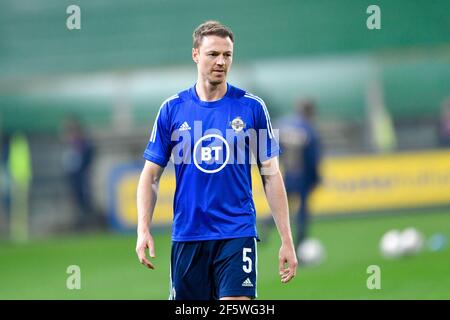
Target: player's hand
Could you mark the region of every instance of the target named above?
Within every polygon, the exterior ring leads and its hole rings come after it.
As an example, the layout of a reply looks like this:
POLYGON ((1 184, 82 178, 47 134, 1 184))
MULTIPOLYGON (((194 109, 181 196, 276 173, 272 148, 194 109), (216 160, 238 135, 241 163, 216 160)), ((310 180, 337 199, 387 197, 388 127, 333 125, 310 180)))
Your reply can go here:
POLYGON ((147 259, 146 254, 146 250, 148 247, 150 257, 153 258, 155 257, 154 242, 151 234, 147 231, 143 232, 138 232, 137 242, 136 247, 136 252, 140 263, 151 269, 155 269, 154 265, 147 259))
POLYGON ((281 283, 287 283, 296 275, 296 271, 298 263, 294 247, 292 244, 288 245, 283 244, 280 249, 279 254, 279 272, 281 279, 281 283))

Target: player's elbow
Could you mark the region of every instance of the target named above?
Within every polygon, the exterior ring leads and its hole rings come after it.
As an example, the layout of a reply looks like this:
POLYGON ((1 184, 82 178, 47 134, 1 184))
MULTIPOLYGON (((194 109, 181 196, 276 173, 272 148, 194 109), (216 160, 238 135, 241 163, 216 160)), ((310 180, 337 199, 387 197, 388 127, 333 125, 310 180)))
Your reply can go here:
POLYGON ((277 184, 280 183, 284 186, 282 175, 280 171, 281 170, 273 170, 275 171, 268 173, 270 174, 261 174, 263 185, 265 187, 267 187, 269 185, 277 184))
POLYGON ((260 170, 261 176, 269 176, 267 177, 281 175, 280 169, 279 168, 278 159, 276 157, 263 161, 260 165, 260 170))
POLYGON ((143 184, 148 185, 158 186, 163 170, 163 168, 156 164, 149 161, 146 161, 146 163, 143 169, 141 174, 140 179, 143 183, 143 184))
POLYGON ((141 174, 140 177, 138 185, 138 190, 143 191, 147 191, 150 189, 157 189, 159 185, 160 178, 161 177, 151 171, 148 171, 144 169, 141 174))

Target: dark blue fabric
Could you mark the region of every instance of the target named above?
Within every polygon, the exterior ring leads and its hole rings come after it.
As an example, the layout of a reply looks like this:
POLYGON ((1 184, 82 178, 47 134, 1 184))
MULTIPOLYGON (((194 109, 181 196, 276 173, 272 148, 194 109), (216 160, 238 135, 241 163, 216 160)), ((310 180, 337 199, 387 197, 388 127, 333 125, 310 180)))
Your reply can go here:
POLYGON ((171 256, 171 294, 170 299, 177 300, 216 300, 222 297, 231 296, 246 296, 256 298, 256 274, 257 262, 256 239, 251 237, 216 240, 181 242, 173 242, 171 256))
POLYGON ((317 185, 320 180, 319 171, 320 157, 321 159, 320 150, 320 141, 317 133, 310 123, 300 118, 293 118, 286 126, 293 128, 305 135, 305 143, 299 148, 297 157, 299 166, 293 170, 285 172, 285 183, 288 191, 297 192, 305 192, 307 193, 317 185))

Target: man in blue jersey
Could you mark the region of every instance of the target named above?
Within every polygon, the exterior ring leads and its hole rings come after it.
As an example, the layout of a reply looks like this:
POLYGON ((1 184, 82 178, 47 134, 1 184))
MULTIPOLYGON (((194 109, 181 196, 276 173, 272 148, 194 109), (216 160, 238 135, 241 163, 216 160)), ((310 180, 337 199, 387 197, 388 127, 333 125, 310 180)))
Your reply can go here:
POLYGON ((251 186, 251 164, 255 162, 259 167, 264 187, 282 242, 279 254, 279 270, 282 283, 290 281, 296 274, 297 261, 290 226, 286 193, 277 160, 279 149, 265 104, 262 99, 227 83, 226 78, 232 62, 234 37, 230 29, 216 21, 207 21, 196 28, 193 35, 192 57, 198 68, 198 79, 194 86, 167 99, 161 106, 157 115, 144 156, 146 160, 139 182, 137 194, 138 220, 136 251, 140 262, 152 270, 155 266, 146 256, 145 249, 149 250, 150 257, 155 257, 155 249, 150 227, 157 196, 158 184, 162 173, 170 158, 174 161, 176 177, 176 188, 174 200, 171 263, 171 287, 170 298, 179 300, 250 299, 257 297, 256 284, 257 260, 256 243, 258 236, 256 228, 256 215, 251 186))

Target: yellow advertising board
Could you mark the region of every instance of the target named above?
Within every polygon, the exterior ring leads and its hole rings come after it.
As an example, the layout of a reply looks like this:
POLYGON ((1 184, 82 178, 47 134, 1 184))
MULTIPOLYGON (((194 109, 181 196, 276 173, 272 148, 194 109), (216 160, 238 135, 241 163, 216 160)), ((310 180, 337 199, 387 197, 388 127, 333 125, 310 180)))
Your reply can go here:
POLYGON ((329 158, 324 161, 322 167, 323 183, 313 195, 311 202, 311 210, 316 213, 347 213, 377 210, 419 207, 437 205, 450 204, 450 151, 435 151, 431 152, 401 153, 397 154, 334 158, 329 158))
MULTIPOLYGON (((435 151, 431 152, 404 153, 385 155, 375 155, 340 157, 332 157, 324 159, 321 169, 322 175, 322 183, 312 195, 311 204, 311 210, 313 214, 332 214, 349 213, 450 204, 450 151, 435 151)), ((127 166, 115 172, 114 177, 110 183, 110 213, 112 222, 122 228, 134 228, 137 220, 136 197, 137 183, 142 166, 127 166)), ((167 224, 172 221, 172 205, 175 188, 175 175, 173 170, 165 169, 160 184, 157 204, 153 219, 154 223, 167 224)), ((265 196, 257 168, 255 166, 252 170, 254 200, 258 217, 267 216, 270 212, 265 196)), ((290 211, 295 211, 298 204, 294 201, 290 211)))

